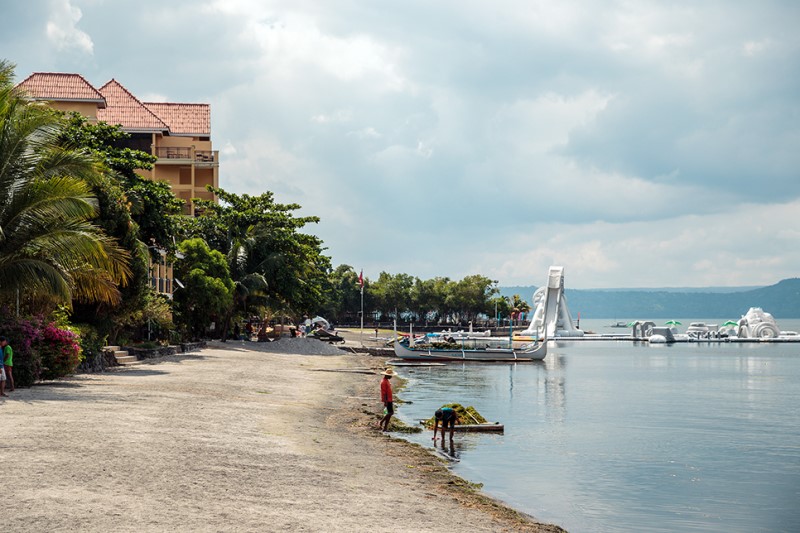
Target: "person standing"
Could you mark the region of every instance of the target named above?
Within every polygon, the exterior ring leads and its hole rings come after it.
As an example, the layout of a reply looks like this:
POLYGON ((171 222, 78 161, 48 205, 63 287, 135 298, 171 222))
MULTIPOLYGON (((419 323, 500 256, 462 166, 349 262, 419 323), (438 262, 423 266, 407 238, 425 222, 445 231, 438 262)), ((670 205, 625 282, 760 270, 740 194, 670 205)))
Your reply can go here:
POLYGON ((14 391, 15 389, 13 375, 13 348, 8 344, 8 340, 4 336, 0 336, 0 349, 2 349, 2 359, 5 375, 10 387, 8 391, 14 391))
POLYGON ((5 392, 6 376, 4 368, 4 366, 0 365, 0 397, 4 397, 8 396, 5 392))
POLYGON ((388 369, 382 373, 383 377, 380 386, 381 400, 384 405, 384 415, 379 424, 382 431, 388 431, 390 421, 393 415, 393 400, 392 389, 390 381, 391 378, 396 375, 392 369, 388 369))

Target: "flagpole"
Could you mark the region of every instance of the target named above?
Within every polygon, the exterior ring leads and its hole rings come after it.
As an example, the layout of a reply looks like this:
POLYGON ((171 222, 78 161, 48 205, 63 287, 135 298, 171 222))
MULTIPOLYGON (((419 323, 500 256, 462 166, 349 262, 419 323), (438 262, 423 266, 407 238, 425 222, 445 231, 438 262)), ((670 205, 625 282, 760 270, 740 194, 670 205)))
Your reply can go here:
POLYGON ((363 269, 359 277, 361 299, 360 330, 360 340, 363 348, 363 340, 364 318, 364 292, 363 273, 363 269))
POLYGON ((362 284, 361 291, 361 319, 360 323, 361 331, 360 333, 362 346, 363 346, 363 340, 364 318, 364 293, 363 286, 362 284))

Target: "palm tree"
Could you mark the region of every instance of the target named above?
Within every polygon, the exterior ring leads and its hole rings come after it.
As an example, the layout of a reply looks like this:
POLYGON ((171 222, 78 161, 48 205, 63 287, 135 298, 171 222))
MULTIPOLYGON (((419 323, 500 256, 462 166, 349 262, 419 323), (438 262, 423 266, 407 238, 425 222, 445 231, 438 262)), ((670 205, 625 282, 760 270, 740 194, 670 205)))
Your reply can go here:
POLYGON ((512 303, 513 311, 515 316, 513 318, 518 320, 522 313, 528 313, 531 308, 529 303, 525 300, 521 298, 519 294, 514 294, 512 303))
POLYGON ((97 203, 87 182, 97 176, 99 166, 95 159, 84 152, 63 147, 57 142, 63 120, 45 105, 30 101, 13 86, 13 65, 0 59, 0 298, 22 293, 26 295, 40 295, 69 303, 72 299, 113 304, 120 300, 118 285, 126 282, 130 274, 128 254, 91 222, 97 211, 97 203))

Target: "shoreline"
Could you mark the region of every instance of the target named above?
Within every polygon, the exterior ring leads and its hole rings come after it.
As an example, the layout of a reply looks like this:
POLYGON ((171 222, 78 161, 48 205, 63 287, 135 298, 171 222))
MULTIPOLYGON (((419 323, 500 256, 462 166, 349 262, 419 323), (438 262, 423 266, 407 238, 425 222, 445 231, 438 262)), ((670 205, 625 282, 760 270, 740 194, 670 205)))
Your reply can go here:
MULTIPOLYGON (((397 448, 424 469, 423 474, 428 480, 436 484, 438 490, 448 497, 453 497, 462 507, 476 509, 491 516, 513 531, 538 532, 565 532, 560 526, 539 522, 536 517, 520 511, 505 503, 484 493, 479 487, 451 471, 446 461, 438 457, 428 448, 390 434, 384 435, 372 428, 381 415, 378 409, 381 405, 377 398, 379 374, 372 378, 366 378, 361 390, 364 397, 371 392, 376 398, 374 411, 364 414, 358 425, 360 430, 366 431, 368 437, 381 439, 388 446, 397 448)), ((376 356, 363 355, 358 357, 368 357, 376 373, 386 367, 376 356)), ((394 395, 402 398, 402 387, 394 395)))
POLYGON ((212 343, 200 353, 166 357, 103 374, 83 374, 17 391, 0 403, 3 454, 6 471, 5 525, 12 530, 153 531, 171 529, 178 531, 278 530, 285 531, 564 531, 557 526, 543 524, 484 494, 448 469, 443 461, 421 446, 377 432, 373 427, 379 410, 377 368, 383 368, 383 359, 366 355, 306 355, 268 352, 271 343, 212 343))

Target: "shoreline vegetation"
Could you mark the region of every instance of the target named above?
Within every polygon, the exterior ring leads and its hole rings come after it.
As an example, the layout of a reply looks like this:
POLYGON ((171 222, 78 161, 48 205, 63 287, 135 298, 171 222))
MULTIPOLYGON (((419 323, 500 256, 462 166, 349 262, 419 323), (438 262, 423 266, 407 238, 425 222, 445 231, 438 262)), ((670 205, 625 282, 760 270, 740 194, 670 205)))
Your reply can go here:
POLYGON ((331 356, 291 353, 291 343, 214 342, 201 352, 153 359, 131 367, 99 374, 82 374, 20 390, 0 404, 4 414, 4 462, 7 466, 6 526, 13 530, 69 529, 86 531, 179 530, 449 531, 499 531, 562 532, 562 527, 542 523, 482 493, 479 487, 453 474, 442 460, 423 447, 377 431, 379 371, 385 367, 383 358, 357 354, 331 356))

